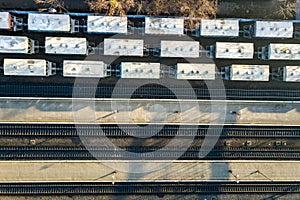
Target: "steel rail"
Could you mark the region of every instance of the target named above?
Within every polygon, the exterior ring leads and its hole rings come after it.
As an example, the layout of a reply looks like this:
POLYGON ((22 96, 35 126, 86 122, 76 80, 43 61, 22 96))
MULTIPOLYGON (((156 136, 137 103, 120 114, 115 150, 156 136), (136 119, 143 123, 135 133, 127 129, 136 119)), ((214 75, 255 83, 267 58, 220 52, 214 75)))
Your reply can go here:
POLYGON ((282 194, 280 195, 291 193, 300 193, 300 183, 295 182, 291 183, 287 182, 286 183, 278 182, 252 183, 225 183, 195 182, 178 181, 175 183, 162 182, 158 183, 149 183, 141 182, 137 183, 115 182, 113 185, 111 182, 103 183, 92 182, 86 183, 79 182, 67 183, 0 183, 0 195, 8 195, 19 194, 26 195, 47 194, 45 195, 54 194, 96 194, 158 194, 200 194, 211 193, 209 194, 218 193, 259 193, 282 194))

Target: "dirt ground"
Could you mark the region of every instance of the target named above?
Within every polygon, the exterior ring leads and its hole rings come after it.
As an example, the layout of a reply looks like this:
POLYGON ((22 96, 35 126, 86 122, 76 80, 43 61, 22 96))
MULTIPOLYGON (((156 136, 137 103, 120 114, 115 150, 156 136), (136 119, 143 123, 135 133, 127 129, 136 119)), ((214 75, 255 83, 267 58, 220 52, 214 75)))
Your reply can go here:
MULTIPOLYGON (((263 18, 267 19, 278 18, 276 10, 276 6, 277 0, 263 0, 265 1, 257 0, 249 0, 245 1, 235 0, 219 0, 219 3, 217 13, 217 17, 222 18, 222 17, 235 18, 263 18)), ((39 6, 38 6, 31 0, 13 0, 15 1, 7 0, 0 0, 0 9, 32 10, 37 10, 39 6)), ((65 8, 71 12, 88 12, 89 10, 87 5, 84 0, 64 0, 65 8)))

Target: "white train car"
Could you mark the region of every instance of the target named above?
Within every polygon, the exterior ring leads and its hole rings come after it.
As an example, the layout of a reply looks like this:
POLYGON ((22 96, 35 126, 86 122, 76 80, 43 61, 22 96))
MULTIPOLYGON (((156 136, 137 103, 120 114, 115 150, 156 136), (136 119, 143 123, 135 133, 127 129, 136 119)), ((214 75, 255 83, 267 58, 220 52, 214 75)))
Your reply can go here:
POLYGON ((77 20, 73 19, 68 15, 64 14, 55 14, 35 13, 29 13, 28 16, 28 29, 29 31, 48 32, 78 32, 79 30, 79 24, 77 20))
POLYGON ((288 44, 274 43, 270 43, 268 46, 260 47, 258 51, 258 58, 262 59, 263 60, 300 60, 300 44, 288 44))
POLYGON ((195 41, 178 41, 162 40, 161 43, 161 47, 160 56, 163 57, 177 57, 194 58, 198 58, 199 56, 200 51, 199 50, 200 46, 199 42, 195 41))
POLYGON ((145 20, 145 34, 167 35, 183 35, 184 33, 184 19, 182 18, 162 18, 150 17, 146 17, 145 20))
POLYGON ((159 79, 160 77, 160 63, 139 62, 138 62, 122 62, 121 65, 121 78, 130 78, 149 79, 159 79))
POLYGON ((225 80, 240 81, 269 81, 269 74, 270 76, 269 69, 269 65, 251 65, 235 64, 231 64, 233 65, 224 68, 225 74, 224 72, 224 76, 225 80))
POLYGON ((282 67, 279 67, 277 72, 275 73, 274 73, 277 80, 280 80, 286 82, 300 82, 300 66, 286 66, 282 67))
POLYGON ((0 12, 0 29, 2 29, 11 30, 12 28, 12 17, 10 13, 8 12, 0 12))
POLYGON ((21 76, 50 76, 55 74, 55 64, 44 59, 21 59, 9 58, 5 58, 4 61, 4 75, 21 76))
POLYGON ((195 36, 210 37, 238 37, 239 35, 239 20, 237 19, 202 19, 200 25, 196 30, 195 36))
POLYGON ((105 38, 104 41, 104 55, 121 56, 138 56, 142 57, 144 52, 144 42, 143 40, 133 39, 111 39, 105 38))
POLYGON ((59 54, 78 55, 87 55, 88 53, 88 43, 86 39, 87 38, 67 37, 46 37, 45 42, 45 53, 48 54, 59 54))
POLYGON ((174 78, 176 79, 195 80, 215 80, 216 69, 216 65, 214 64, 194 63, 177 63, 175 70, 176 70, 174 78))
POLYGON ((252 43, 246 43, 228 42, 216 42, 216 45, 214 45, 210 46, 209 52, 210 57, 212 58, 214 57, 218 59, 253 59, 254 53, 254 44, 252 43))
POLYGON ((11 14, 8 12, 2 11, 4 12, 0 12, 0 30, 11 30, 16 31, 23 30, 23 19, 15 16, 11 14))
POLYGON ((63 76, 66 77, 96 77, 103 78, 108 76, 108 74, 107 65, 102 61, 89 61, 83 60, 85 61, 79 60, 64 60, 63 63, 63 76))
POLYGON ((1 35, 0 38, 0 53, 7 53, 26 54, 30 54, 37 53, 38 49, 36 47, 38 46, 38 42, 31 39, 25 36, 5 36, 1 35))
POLYGON ((90 33, 113 33, 126 34, 128 29, 127 28, 127 17, 111 16, 88 16, 87 19, 87 32, 90 33))
POLYGON ((294 33, 293 26, 293 22, 289 21, 255 21, 254 25, 245 26, 244 31, 244 36, 249 38, 253 37, 258 38, 293 38, 293 31, 294 33))

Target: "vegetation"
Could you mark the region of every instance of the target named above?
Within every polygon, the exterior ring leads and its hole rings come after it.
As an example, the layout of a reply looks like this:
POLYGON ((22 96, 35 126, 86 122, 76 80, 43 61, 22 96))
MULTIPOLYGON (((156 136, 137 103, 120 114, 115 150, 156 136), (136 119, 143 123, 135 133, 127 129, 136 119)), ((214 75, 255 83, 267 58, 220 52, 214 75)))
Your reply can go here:
POLYGON ((91 11, 93 11, 97 13, 103 13, 107 15, 118 15, 123 16, 127 14, 129 10, 133 8, 135 5, 135 0, 92 0, 88 1, 88 3, 89 6, 91 11))
POLYGON ((216 13, 216 7, 217 1, 215 0, 187 0, 183 1, 173 0, 147 0, 149 1, 145 1, 144 9, 144 13, 146 14, 153 15, 173 15, 177 16, 190 17, 194 18, 195 17, 199 18, 208 17, 215 17, 216 13))
MULTIPOLYGON (((88 3, 90 10, 99 13, 104 13, 107 15, 119 15, 123 16, 129 12, 132 13, 139 14, 156 15, 154 16, 163 15, 168 15, 184 17, 197 18, 207 18, 216 17, 217 0, 187 0, 183 1, 177 0, 89 0, 88 3)), ((193 26, 192 20, 188 26, 193 26)))
MULTIPOLYGON (((90 11, 107 15, 109 16, 116 15, 124 16, 128 13, 137 14, 142 14, 158 16, 160 15, 167 16, 169 15, 181 17, 198 18, 216 18, 217 0, 183 0, 185 1, 177 0, 86 0, 89 7, 90 11)), ((64 0, 34 0, 35 4, 39 4, 43 7, 39 11, 44 11, 50 8, 55 8, 59 12, 63 12, 67 11, 64 7, 64 0)), ((194 26, 197 21, 187 20, 187 24, 190 28, 194 26)))
POLYGON ((54 8, 59 12, 68 12, 64 7, 64 1, 62 0, 35 0, 33 1, 37 4, 39 4, 43 7, 39 9, 39 11, 43 11, 48 10, 45 8, 50 8, 50 7, 54 8))
POLYGON ((280 2, 277 3, 279 4, 278 7, 278 14, 281 19, 293 19, 296 15, 296 0, 284 0, 280 2))

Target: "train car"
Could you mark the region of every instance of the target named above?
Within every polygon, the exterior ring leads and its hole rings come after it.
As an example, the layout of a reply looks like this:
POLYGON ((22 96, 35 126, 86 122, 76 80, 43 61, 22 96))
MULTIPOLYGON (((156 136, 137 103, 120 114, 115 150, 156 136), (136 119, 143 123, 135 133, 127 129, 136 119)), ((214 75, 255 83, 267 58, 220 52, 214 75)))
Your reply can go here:
POLYGON ((254 53, 254 44, 252 43, 248 43, 226 42, 216 42, 216 45, 213 45, 209 47, 209 57, 213 58, 222 59, 253 59, 254 53))
POLYGON ((18 31, 23 30, 23 19, 15 16, 11 14, 8 12, 0 12, 0 30, 5 30, 18 31))
POLYGON ((0 12, 0 29, 5 30, 12 30, 12 17, 10 13, 8 12, 0 12))
POLYGON ((175 57, 194 58, 198 58, 199 56, 200 51, 199 50, 200 46, 199 42, 195 41, 176 41, 166 40, 162 40, 161 42, 160 57, 175 57))
POLYGON ((143 57, 144 53, 144 42, 143 40, 133 39, 113 39, 105 38, 104 41, 104 55, 119 56, 138 56, 143 57))
POLYGON ((291 21, 256 21, 255 20, 254 25, 245 26, 244 29, 244 36, 250 38, 254 37, 255 38, 293 38, 293 31, 294 33, 293 26, 293 22, 291 21))
POLYGON ((202 19, 199 27, 197 27, 195 33, 193 33, 194 36, 209 37, 238 37, 239 35, 239 20, 237 19, 202 19))
POLYGON ((184 33, 184 19, 182 18, 163 18, 149 17, 145 17, 145 34, 162 35, 183 35, 184 33))
POLYGON ((258 58, 264 60, 300 60, 300 44, 292 44, 284 43, 286 44, 280 43, 270 43, 269 45, 262 47, 261 46, 258 50, 258 58))
POLYGON ((122 62, 121 65, 121 70, 120 77, 123 78, 130 78, 149 79, 158 79, 161 77, 160 72, 161 72, 160 67, 160 63, 140 62, 122 62))
POLYGON ((223 78, 226 80, 239 81, 269 81, 269 74, 270 76, 269 69, 269 65, 251 65, 237 64, 233 64, 230 66, 225 67, 221 70, 224 71, 223 76, 223 78))
POLYGON ((0 53, 7 53, 26 54, 33 54, 38 52, 38 42, 29 38, 25 36, 5 36, 1 35, 0 38, 0 53))
POLYGON ((21 76, 50 76, 55 74, 55 63, 50 62, 44 59, 21 59, 9 58, 5 58, 4 61, 4 75, 21 76))
POLYGON ((87 19, 87 33, 91 33, 110 34, 116 33, 121 34, 126 34, 128 29, 127 28, 127 17, 111 16, 88 16, 87 19))
POLYGON ((215 64, 195 63, 177 63, 176 67, 175 68, 174 78, 176 79, 193 80, 215 80, 216 69, 216 65, 215 64))
POLYGON ((299 28, 295 28, 294 35, 295 40, 296 39, 300 39, 300 28, 298 27, 299 28))
POLYGON ((83 60, 85 61, 79 60, 64 60, 63 63, 63 76, 66 77, 96 77, 103 78, 109 76, 107 68, 108 66, 102 61, 89 61, 83 60))
POLYGON ((273 78, 286 82, 300 82, 300 66, 286 66, 282 67, 279 67, 278 69, 274 74, 273 78))
POLYGON ((88 43, 86 38, 68 37, 46 37, 45 42, 45 53, 48 54, 59 54, 78 55, 87 55, 88 53, 88 43))
POLYGON ((77 20, 73 19, 68 15, 64 14, 55 14, 35 13, 29 13, 28 16, 28 30, 30 31, 45 32, 68 32, 72 33, 80 31, 79 30, 79 23, 77 20))

